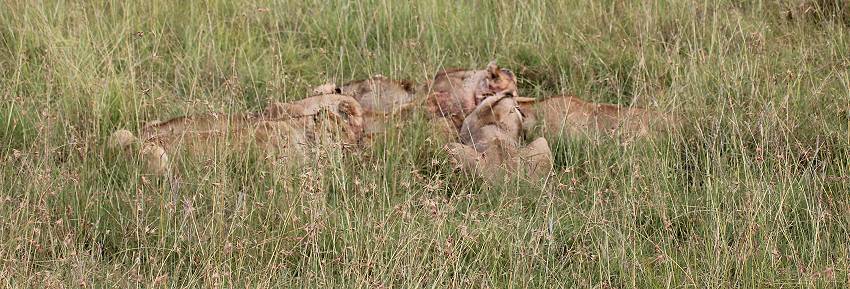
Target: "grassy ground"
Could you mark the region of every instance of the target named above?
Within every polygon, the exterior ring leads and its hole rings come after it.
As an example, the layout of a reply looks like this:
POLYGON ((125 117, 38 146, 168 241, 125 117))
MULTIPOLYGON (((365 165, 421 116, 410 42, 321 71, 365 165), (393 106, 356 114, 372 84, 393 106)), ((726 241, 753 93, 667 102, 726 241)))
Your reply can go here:
POLYGON ((210 286, 495 287, 846 287, 850 278, 850 135, 850 14, 833 8, 790 19, 784 11, 802 1, 433 1, 240 1, 208 1, 190 6, 168 1, 1 1, 0 10, 0 287, 206 287, 210 286), (105 149, 105 140, 115 128, 137 129, 140 123, 189 113, 258 110, 270 102, 304 97, 307 88, 331 79, 344 81, 376 74, 423 80, 442 67, 480 67, 493 58, 518 73, 523 96, 542 97, 569 92, 590 100, 647 106, 682 116, 683 130, 654 142, 620 146, 611 141, 560 140, 549 137, 556 154, 556 175, 543 184, 510 182, 497 188, 482 188, 480 180, 453 172, 417 122, 411 133, 391 132, 373 149, 346 156, 327 154, 294 172, 258 161, 253 154, 223 152, 214 162, 182 162, 179 179, 167 180, 141 175, 133 160, 124 160, 105 149))

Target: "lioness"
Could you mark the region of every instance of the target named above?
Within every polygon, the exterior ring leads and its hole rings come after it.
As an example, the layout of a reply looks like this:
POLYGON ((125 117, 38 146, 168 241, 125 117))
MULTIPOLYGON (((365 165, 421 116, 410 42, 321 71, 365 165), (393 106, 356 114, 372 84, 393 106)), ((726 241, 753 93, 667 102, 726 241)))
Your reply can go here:
POLYGON ((403 80, 396 80, 385 77, 381 75, 376 75, 370 78, 349 82, 336 88, 335 92, 344 95, 352 96, 360 103, 364 110, 382 113, 392 113, 407 108, 414 100, 417 92, 412 82, 403 80))
POLYGON ((516 78, 510 70, 499 68, 494 61, 487 65, 486 70, 470 70, 452 69, 438 72, 427 89, 429 93, 425 100, 427 109, 433 117, 444 117, 449 118, 456 128, 460 128, 464 119, 486 96, 504 92, 516 92, 516 78))
POLYGON ((490 62, 485 70, 473 70, 451 69, 438 72, 433 79, 418 87, 411 82, 395 80, 378 75, 362 80, 353 81, 342 85, 326 84, 314 88, 314 92, 327 93, 336 93, 354 97, 364 109, 364 128, 367 136, 382 132, 389 125, 397 125, 409 117, 407 113, 419 107, 425 107, 430 117, 430 126, 436 136, 441 139, 453 140, 457 138, 457 132, 466 116, 487 96, 502 92, 516 92, 516 79, 511 71, 499 68, 495 62, 490 62), (450 126, 444 125, 448 121, 450 126), (436 118, 446 118, 441 120, 436 118))
POLYGON ((462 169, 473 172, 491 184, 503 181, 505 176, 514 175, 525 177, 531 180, 538 180, 546 177, 553 167, 553 157, 547 141, 542 137, 536 139, 524 147, 518 147, 512 144, 506 144, 500 139, 495 139, 488 145, 486 150, 482 152, 477 151, 471 146, 458 143, 448 143, 445 148, 450 157, 452 162, 462 169))
POLYGON ((555 137, 589 137, 594 138, 605 135, 619 138, 626 141, 651 136, 676 124, 671 118, 657 112, 643 108, 631 107, 625 107, 613 104, 597 103, 588 102, 573 96, 558 96, 539 101, 525 101, 520 103, 521 110, 538 121, 542 122, 542 131, 546 136, 555 137))
POLYGON ((357 100, 363 108, 364 116, 364 131, 366 136, 370 136, 376 133, 383 132, 388 124, 387 122, 395 117, 403 118, 405 113, 415 106, 416 92, 413 82, 394 80, 381 75, 377 75, 366 79, 353 81, 339 86, 328 84, 315 88, 314 91, 321 92, 325 92, 329 91, 338 94, 350 96, 357 100))
POLYGON ((147 172, 154 174, 167 174, 170 170, 170 155, 182 150, 195 154, 207 155, 213 154, 219 149, 243 148, 254 145, 264 152, 292 159, 296 162, 304 158, 304 154, 310 146, 332 143, 356 143, 362 134, 363 112, 358 102, 349 96, 334 94, 323 94, 288 103, 274 103, 261 113, 226 114, 208 114, 178 117, 162 122, 156 122, 143 127, 138 138, 126 130, 119 130, 112 134, 109 141, 110 147, 128 150, 136 145, 141 147, 139 153, 142 157, 147 172))
POLYGON ((317 95, 293 102, 285 103, 276 102, 272 104, 263 112, 262 117, 275 121, 285 121, 296 124, 296 126, 306 133, 310 140, 315 142, 320 137, 327 137, 327 134, 314 135, 322 131, 320 124, 328 124, 321 122, 331 120, 343 126, 338 131, 343 134, 339 140, 348 144, 356 144, 363 135, 364 127, 364 111, 359 103, 350 96, 331 93, 317 95))
POLYGON ((539 138, 524 147, 520 145, 522 134, 523 117, 513 92, 502 92, 485 99, 464 119, 460 134, 461 143, 451 143, 446 146, 447 151, 453 162, 459 167, 474 172, 490 182, 495 182, 506 173, 515 173, 535 178, 540 178, 548 174, 552 167, 552 156, 547 141, 543 138, 539 138))
POLYGON ((491 142, 496 139, 500 139, 503 144, 517 146, 523 133, 522 128, 522 124, 524 118, 517 102, 512 92, 500 92, 499 94, 488 97, 481 102, 464 120, 461 127, 459 137, 461 143, 473 146, 477 152, 481 152, 485 151, 491 142))

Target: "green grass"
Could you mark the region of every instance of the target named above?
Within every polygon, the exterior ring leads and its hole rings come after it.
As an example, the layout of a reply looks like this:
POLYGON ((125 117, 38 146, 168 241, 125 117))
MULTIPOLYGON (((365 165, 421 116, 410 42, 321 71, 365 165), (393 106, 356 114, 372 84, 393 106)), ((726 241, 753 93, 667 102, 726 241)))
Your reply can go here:
POLYGON ((788 19, 785 11, 803 0, 758 1, 386 1, 213 1, 188 5, 168 1, 1 1, 0 11, 0 287, 451 287, 846 287, 850 278, 850 154, 850 13, 832 8, 816 17, 788 19), (532 98, 571 93, 590 100, 644 106, 679 115, 686 125, 679 132, 652 142, 621 146, 609 141, 549 138, 556 155, 556 175, 543 185, 515 182, 487 189, 480 179, 453 172, 439 146, 433 145, 417 120, 410 132, 393 131, 372 150, 315 157, 314 162, 297 170, 258 160, 256 154, 229 154, 209 163, 182 161, 177 180, 141 176, 135 160, 124 160, 105 149, 105 140, 116 128, 138 129, 141 122, 191 113, 260 110, 269 102, 303 98, 309 87, 331 80, 340 82, 378 74, 422 81, 443 67, 480 67, 493 59, 518 73, 521 93, 532 98))

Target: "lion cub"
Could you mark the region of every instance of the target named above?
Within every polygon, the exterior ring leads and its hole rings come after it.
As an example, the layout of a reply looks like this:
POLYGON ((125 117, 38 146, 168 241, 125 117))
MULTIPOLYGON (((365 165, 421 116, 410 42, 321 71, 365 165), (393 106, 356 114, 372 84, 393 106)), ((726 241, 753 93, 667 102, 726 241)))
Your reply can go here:
POLYGON ((109 141, 109 147, 126 150, 138 146, 146 172, 160 175, 169 173, 171 165, 169 156, 181 151, 202 155, 212 155, 221 150, 244 149, 250 146, 255 146, 265 153, 289 159, 297 162, 303 160, 310 147, 325 144, 352 144, 357 142, 362 134, 363 114, 362 109, 357 101, 350 97, 336 94, 323 94, 288 103, 274 103, 261 113, 219 114, 208 114, 178 117, 162 122, 157 122, 144 126, 137 137, 127 130, 119 130, 112 134, 109 141))

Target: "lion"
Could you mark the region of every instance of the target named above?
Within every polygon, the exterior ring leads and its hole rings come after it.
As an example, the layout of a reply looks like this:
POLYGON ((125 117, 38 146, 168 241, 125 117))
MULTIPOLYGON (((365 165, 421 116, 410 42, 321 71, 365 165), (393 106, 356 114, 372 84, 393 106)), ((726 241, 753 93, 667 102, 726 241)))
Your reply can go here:
POLYGON ((333 93, 317 95, 300 100, 286 103, 275 102, 268 106, 263 112, 261 116, 266 119, 277 121, 286 121, 297 124, 296 127, 304 131, 313 142, 319 137, 327 136, 327 134, 315 134, 321 131, 319 124, 327 124, 328 119, 333 123, 343 125, 339 131, 342 135, 340 141, 349 144, 357 144, 364 133, 365 119, 364 121, 365 112, 359 102, 350 96, 333 93), (327 113, 322 117, 322 112, 327 113))
POLYGON ((414 102, 417 92, 414 83, 406 80, 397 80, 388 78, 382 75, 376 75, 366 79, 348 82, 336 88, 335 93, 354 97, 361 105, 364 110, 380 113, 393 113, 408 108, 410 104, 414 102))
POLYGON ((510 70, 502 69, 493 61, 489 63, 485 70, 474 70, 452 69, 442 71, 437 73, 427 88, 426 107, 432 117, 443 117, 448 118, 458 130, 466 116, 482 101, 488 96, 504 92, 516 92, 517 88, 516 78, 510 70))
POLYGON ((395 80, 379 75, 365 79, 352 81, 338 86, 331 83, 313 88, 316 93, 336 93, 353 97, 360 103, 364 110, 364 128, 367 138, 384 131, 389 125, 402 125, 404 121, 410 119, 412 112, 420 108, 424 108, 428 116, 433 135, 444 142, 457 139, 458 131, 464 118, 485 97, 499 92, 516 91, 516 79, 512 72, 499 67, 492 61, 485 70, 475 70, 453 69, 441 71, 431 80, 419 85, 407 80, 395 80), (445 125, 446 121, 436 118, 444 118, 451 124, 450 129, 445 125))
POLYGON ((363 112, 358 102, 351 97, 337 94, 323 94, 288 103, 273 103, 262 112, 254 113, 219 114, 215 113, 178 117, 162 122, 155 122, 144 126, 137 137, 129 130, 118 130, 111 135, 108 143, 109 147, 129 151, 136 147, 140 148, 138 153, 142 159, 145 171, 151 174, 160 175, 168 174, 171 170, 170 155, 183 151, 199 155, 213 155, 221 148, 234 149, 244 149, 253 145, 266 154, 293 160, 294 164, 303 160, 307 152, 313 146, 332 144, 353 144, 358 142, 363 130, 363 112))
POLYGON ((601 136, 615 137, 627 141, 655 136, 668 129, 676 123, 673 118, 649 109, 634 107, 626 107, 613 104, 588 102, 574 96, 558 96, 539 101, 528 99, 520 102, 520 110, 524 112, 530 117, 524 127, 530 127, 529 123, 541 122, 542 132, 547 136, 567 138, 580 137, 587 137, 595 139, 601 136))
POLYGON ((384 132, 389 122, 408 118, 408 114, 416 104, 417 90, 412 82, 404 80, 395 80, 380 75, 376 75, 366 79, 352 81, 339 86, 332 84, 327 84, 314 88, 316 92, 330 92, 353 97, 362 106, 364 113, 364 130, 365 136, 370 137, 375 134, 384 132))
POLYGON ((523 134, 522 125, 524 117, 512 92, 501 92, 496 95, 489 96, 480 103, 464 120, 461 126, 459 137, 461 143, 473 146, 477 152, 482 152, 486 150, 490 142, 496 139, 500 139, 504 144, 517 146, 523 134))
POLYGON ((524 118, 513 92, 501 92, 486 98, 464 119, 459 138, 461 143, 451 143, 445 146, 453 164, 465 170, 474 172, 489 182, 495 182, 504 177, 506 173, 514 173, 538 179, 547 175, 551 171, 553 160, 551 151, 545 138, 539 138, 533 141, 526 146, 521 146, 524 118))
POLYGON ((552 171, 553 165, 552 153, 545 138, 540 137, 523 147, 519 147, 513 144, 508 144, 499 139, 494 139, 483 152, 476 151, 474 147, 458 143, 449 143, 445 147, 451 161, 460 169, 471 172, 483 178, 487 183, 494 184, 503 181, 506 176, 520 176, 532 180, 539 180, 545 178, 552 171))
POLYGON ((485 70, 473 70, 453 69, 441 71, 431 80, 417 86, 412 81, 390 79, 381 75, 377 75, 366 79, 353 81, 340 85, 330 83, 314 87, 314 93, 333 93, 351 96, 359 102, 364 112, 364 140, 371 139, 374 135, 384 132, 388 126, 403 126, 411 117, 413 111, 424 108, 432 135, 442 143, 457 141, 458 133, 466 116, 487 96, 505 92, 516 93, 516 78, 510 70, 499 68, 495 62, 490 62, 485 70))

